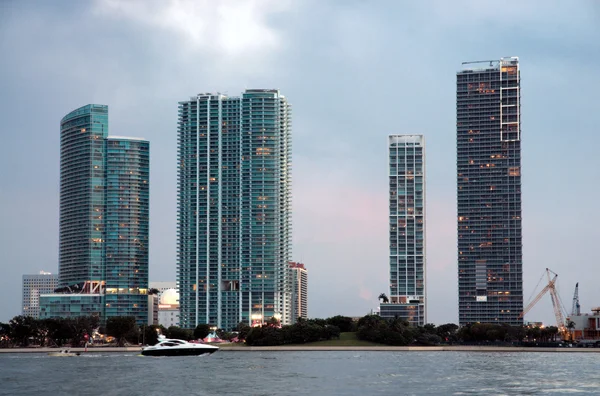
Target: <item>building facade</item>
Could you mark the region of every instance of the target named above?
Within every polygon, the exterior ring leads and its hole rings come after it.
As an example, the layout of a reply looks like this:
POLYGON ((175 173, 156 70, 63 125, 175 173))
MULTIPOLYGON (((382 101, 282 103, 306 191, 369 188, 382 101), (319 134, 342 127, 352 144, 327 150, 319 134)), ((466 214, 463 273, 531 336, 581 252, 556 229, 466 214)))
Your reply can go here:
POLYGON ((494 61, 466 62, 457 74, 457 169, 459 320, 460 325, 479 322, 486 323, 506 323, 512 325, 521 325, 523 320, 519 316, 523 309, 522 268, 521 179, 520 71, 518 57, 511 57, 494 61))
POLYGON ((288 263, 291 252, 290 210, 291 166, 291 108, 286 99, 278 90, 261 90, 245 90, 241 97, 230 97, 220 94, 201 94, 179 104, 178 143, 179 178, 178 183, 178 281, 182 327, 193 328, 199 324, 210 324, 229 330, 235 328, 239 322, 259 325, 273 316, 288 324, 291 319, 291 298, 288 263))
POLYGON ((389 160, 389 203, 390 289, 389 302, 380 304, 380 316, 388 318, 397 318, 405 320, 412 325, 426 325, 426 267, 425 244, 425 154, 424 139, 422 135, 393 135, 388 138, 389 160))
POLYGON ((167 328, 171 326, 180 326, 179 295, 176 282, 162 281, 160 282, 150 282, 150 289, 157 289, 159 293, 156 296, 158 300, 157 312, 158 324, 159 324, 167 328))
POLYGON ((58 288, 58 275, 42 271, 38 274, 22 275, 22 316, 28 316, 38 319, 40 312, 39 299, 41 294, 53 293, 56 288, 58 288))
POLYGON ((142 320, 148 313, 147 300, 149 258, 148 254, 149 226, 149 142, 141 139, 112 136, 106 139, 106 154, 105 199, 106 211, 104 217, 104 234, 103 243, 105 251, 105 313, 106 317, 123 316, 133 316, 142 320))
POLYGON ((160 292, 158 311, 158 323, 166 328, 173 326, 180 326, 179 295, 176 289, 167 289, 160 292))
POLYGON ((56 293, 41 296, 41 317, 59 317, 97 315, 104 321, 111 316, 135 316, 139 325, 148 322, 148 242, 149 210, 149 142, 139 138, 108 137, 108 106, 91 104, 72 111, 61 120, 60 212, 59 237, 59 288, 56 293))
POLYGON ((308 271, 303 263, 290 262, 292 295, 292 323, 296 322, 298 318, 307 319, 308 317, 307 309, 308 305, 308 271))

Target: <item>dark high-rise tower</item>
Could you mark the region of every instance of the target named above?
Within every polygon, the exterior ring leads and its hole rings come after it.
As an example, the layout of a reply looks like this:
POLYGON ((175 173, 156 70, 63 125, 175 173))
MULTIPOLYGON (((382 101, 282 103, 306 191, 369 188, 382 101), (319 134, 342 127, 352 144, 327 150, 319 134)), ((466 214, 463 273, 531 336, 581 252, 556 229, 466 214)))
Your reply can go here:
POLYGON ((457 73, 457 157, 459 321, 462 325, 475 322, 492 323, 523 324, 519 316, 523 308, 522 267, 521 180, 520 74, 518 57, 511 57, 493 61, 465 62, 462 70, 457 73))

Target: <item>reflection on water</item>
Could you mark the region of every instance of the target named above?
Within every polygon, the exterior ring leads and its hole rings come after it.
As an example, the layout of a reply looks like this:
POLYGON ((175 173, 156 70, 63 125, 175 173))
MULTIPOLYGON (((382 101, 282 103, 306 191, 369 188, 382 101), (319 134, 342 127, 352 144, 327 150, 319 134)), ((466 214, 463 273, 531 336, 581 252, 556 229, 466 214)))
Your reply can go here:
POLYGON ((268 395, 376 395, 524 395, 577 393, 600 394, 600 353, 498 353, 462 352, 237 352, 220 351, 212 356, 155 358, 143 357, 137 354, 91 354, 69 358, 50 357, 44 354, 0 354, 0 395, 35 394, 72 395, 268 395))

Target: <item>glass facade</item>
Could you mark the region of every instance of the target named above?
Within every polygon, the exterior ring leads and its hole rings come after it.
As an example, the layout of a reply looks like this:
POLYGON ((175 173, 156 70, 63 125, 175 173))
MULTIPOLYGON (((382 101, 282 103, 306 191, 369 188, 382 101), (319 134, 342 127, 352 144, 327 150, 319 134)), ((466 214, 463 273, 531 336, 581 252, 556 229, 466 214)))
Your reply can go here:
POLYGON ((291 109, 286 99, 276 90, 246 90, 241 97, 229 97, 219 94, 202 94, 179 104, 178 145, 179 176, 178 235, 178 284, 180 296, 181 326, 190 328, 206 323, 232 330, 241 320, 250 324, 260 322, 274 316, 289 322, 291 301, 289 280, 290 228, 291 109))
POLYGON ((64 318, 86 316, 99 316, 103 322, 105 319, 103 315, 104 309, 104 296, 100 294, 88 294, 82 293, 80 294, 48 294, 40 296, 40 304, 41 308, 40 315, 40 319, 55 318, 57 317, 64 318))
POLYGON ((425 226, 425 188, 424 139, 422 135, 391 135, 389 139, 389 192, 390 202, 389 206, 390 254, 390 304, 381 304, 380 313, 381 317, 398 317, 407 321, 413 325, 424 325, 426 321, 425 226))
POLYGON ((105 274, 105 313, 107 317, 116 316, 134 316, 142 320, 147 314, 148 265, 149 211, 149 141, 128 138, 110 137, 106 141, 106 192, 105 239, 104 243, 106 255, 105 274))
POLYGON ((91 281, 97 284, 103 280, 103 261, 104 253, 102 244, 104 223, 102 217, 104 210, 105 178, 105 139, 108 133, 108 106, 91 104, 73 111, 64 117, 61 122, 60 200, 59 245, 59 282, 62 287, 91 281))
POLYGON ((49 305, 40 307, 44 317, 60 316, 67 311, 71 314, 95 312, 104 320, 112 316, 135 316, 138 324, 147 323, 149 187, 149 142, 134 138, 108 137, 108 106, 92 104, 74 110, 61 120, 61 165, 59 265, 59 284, 62 294, 53 294, 39 300, 49 305), (74 304, 71 310, 64 307, 70 303, 74 304), (91 295, 100 297, 99 303, 94 299, 91 295))
POLYGON ((520 74, 518 58, 513 57, 492 61, 463 63, 463 69, 457 73, 457 140, 458 238, 459 324, 463 325, 476 322, 521 325, 523 320, 518 317, 523 308, 522 269, 521 178, 520 74))

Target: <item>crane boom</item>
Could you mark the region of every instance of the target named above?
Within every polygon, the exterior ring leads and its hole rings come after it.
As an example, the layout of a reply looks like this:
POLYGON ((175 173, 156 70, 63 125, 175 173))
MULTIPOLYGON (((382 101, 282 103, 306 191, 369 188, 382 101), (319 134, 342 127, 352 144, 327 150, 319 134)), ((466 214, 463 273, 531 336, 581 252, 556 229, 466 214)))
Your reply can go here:
POLYGON ((580 306, 578 294, 578 283, 576 283, 573 299, 571 314, 571 316, 581 315, 580 314, 580 306))
MULTIPOLYGON (((550 290, 552 288, 553 288, 556 281, 558 275, 554 273, 555 277, 551 280, 549 278, 549 282, 524 309, 519 316, 519 318, 523 318, 526 313, 535 306, 538 301, 542 298, 544 294, 550 290)), ((552 272, 548 269, 546 269, 547 273, 548 273, 548 277, 550 276, 549 272, 552 272)))
MULTIPOLYGON (((518 316, 521 318, 541 299, 543 295, 549 292, 550 294, 558 329, 565 339, 569 339, 568 331, 565 325, 564 316, 562 312, 562 304, 556 290, 556 283, 558 275, 546 267, 546 272, 548 279, 548 283, 536 296, 524 309, 522 313, 518 316), (555 276, 551 278, 551 273, 555 276)), ((577 286, 576 288, 576 294, 577 292, 577 286)))

